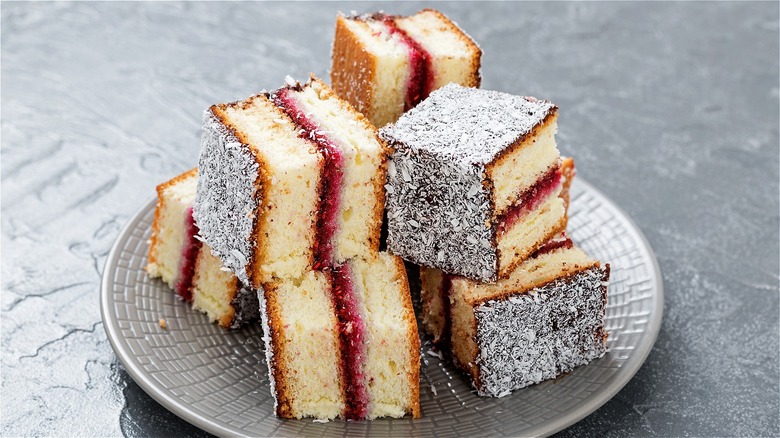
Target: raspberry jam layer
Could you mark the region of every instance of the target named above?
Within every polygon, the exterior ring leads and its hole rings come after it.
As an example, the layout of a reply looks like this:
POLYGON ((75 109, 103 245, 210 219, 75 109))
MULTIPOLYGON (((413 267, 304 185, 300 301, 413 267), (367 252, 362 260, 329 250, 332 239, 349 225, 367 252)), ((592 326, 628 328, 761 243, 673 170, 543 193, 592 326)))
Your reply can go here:
POLYGON ((185 241, 182 249, 178 280, 175 285, 175 290, 179 296, 188 302, 192 300, 192 293, 191 288, 194 275, 197 254, 201 247, 201 242, 194 237, 200 232, 193 218, 193 210, 190 206, 185 213, 185 241))
POLYGON ((345 398, 345 407, 344 418, 350 420, 359 420, 367 418, 368 412, 369 397, 365 384, 366 380, 362 368, 366 358, 367 329, 360 313, 360 309, 352 280, 352 271, 347 263, 333 269, 331 277, 331 298, 336 311, 341 349, 340 365, 345 398))
POLYGON ((498 219, 498 234, 502 234, 505 232, 530 212, 536 209, 557 189, 561 186, 562 180, 560 165, 552 167, 530 188, 520 195, 517 201, 502 214, 498 219))
POLYGON ((562 248, 570 248, 574 245, 572 241, 565 233, 560 235, 541 245, 530 257, 533 258, 555 251, 562 248))
POLYGON ((336 143, 309 117, 294 96, 292 89, 282 88, 271 95, 272 102, 286 112, 301 130, 300 137, 313 141, 324 159, 324 163, 322 171, 319 203, 314 246, 314 268, 318 270, 333 266, 335 238, 339 228, 338 220, 341 204, 341 193, 345 163, 345 158, 343 153, 336 143))
POLYGON ((434 74, 432 66, 431 56, 421 45, 398 26, 395 21, 397 17, 383 14, 377 14, 374 18, 380 21, 384 24, 391 35, 397 36, 409 53, 410 73, 406 91, 404 111, 407 111, 415 106, 429 95, 432 90, 434 81, 434 74))

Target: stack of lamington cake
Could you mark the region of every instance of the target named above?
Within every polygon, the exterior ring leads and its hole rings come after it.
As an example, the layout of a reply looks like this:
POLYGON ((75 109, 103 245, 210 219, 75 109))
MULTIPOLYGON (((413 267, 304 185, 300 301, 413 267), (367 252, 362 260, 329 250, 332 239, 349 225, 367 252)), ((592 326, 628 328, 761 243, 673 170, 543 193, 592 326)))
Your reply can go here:
POLYGON ((292 82, 274 92, 258 94, 242 101, 212 106, 205 112, 199 167, 158 187, 158 199, 147 269, 152 276, 160 276, 183 298, 228 329, 260 315, 264 330, 265 347, 276 414, 284 418, 365 419, 384 417, 419 416, 419 338, 404 265, 400 258, 378 250, 383 207, 388 151, 372 124, 314 76, 306 85, 292 82))
POLYGON ((383 206, 387 151, 375 128, 320 80, 313 78, 305 85, 292 82, 274 92, 255 95, 243 101, 213 106, 205 113, 194 216, 203 240, 240 281, 258 290, 268 364, 278 416, 290 418, 302 417, 360 419, 411 414, 419 417, 419 339, 404 266, 400 258, 378 251, 383 206))
POLYGON ((603 355, 607 349, 604 323, 609 266, 587 256, 566 237, 568 188, 574 174, 572 159, 562 159, 556 145, 557 107, 548 101, 471 88, 480 86, 481 51, 473 41, 451 21, 436 11, 425 10, 408 17, 373 14, 338 16, 331 74, 334 88, 381 128, 380 135, 393 150, 388 171, 386 209, 388 251, 421 266, 423 328, 434 336, 438 345, 468 374, 481 395, 503 396, 518 388, 549 379, 603 355))
POLYGON ((468 375, 481 395, 503 396, 516 389, 549 379, 603 355, 607 349, 604 321, 609 265, 603 267, 574 245, 564 234, 567 218, 568 187, 574 172, 571 160, 562 160, 555 142, 557 107, 551 102, 450 84, 440 89, 379 133, 394 150, 388 172, 387 197, 388 251, 421 265, 423 327, 468 375))
POLYGON ((159 186, 147 271, 166 282, 182 298, 227 329, 261 317, 275 414, 283 418, 364 419, 420 415, 419 393, 420 342, 403 259, 421 265, 423 327, 472 380, 480 395, 503 396, 515 389, 555 377, 606 353, 604 318, 609 267, 587 256, 566 237, 568 189, 574 175, 573 160, 562 159, 556 146, 557 106, 547 101, 472 88, 480 85, 481 50, 465 33, 438 11, 426 10, 408 17, 374 14, 337 16, 331 76, 333 89, 314 77, 304 85, 288 79, 286 86, 236 102, 211 106, 204 114, 199 166, 159 186), (383 212, 388 226, 387 252, 379 251, 383 212))

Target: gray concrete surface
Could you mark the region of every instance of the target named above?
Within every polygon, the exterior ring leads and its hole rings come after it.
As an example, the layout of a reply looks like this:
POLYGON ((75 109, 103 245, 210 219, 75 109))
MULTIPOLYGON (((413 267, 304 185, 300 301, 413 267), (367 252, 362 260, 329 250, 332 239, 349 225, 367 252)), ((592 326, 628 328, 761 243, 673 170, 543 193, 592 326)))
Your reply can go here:
MULTIPOLYGON (((666 295, 665 318, 656 346, 636 377, 607 404, 560 436, 693 435, 775 436, 780 434, 779 249, 779 19, 777 2, 616 3, 455 3, 436 6, 460 23, 483 47, 483 87, 551 99, 560 106, 559 143, 562 151, 577 158, 579 174, 606 193, 633 217, 654 247, 663 272, 666 295)), ((102 326, 98 303, 99 284, 106 255, 124 222, 154 195, 154 185, 196 164, 201 111, 212 103, 237 99, 280 84, 287 73, 302 79, 311 71, 326 78, 336 10, 415 12, 420 4, 271 3, 2 3, 2 177, 1 434, 37 436, 197 436, 206 435, 153 402, 129 377, 115 357, 102 326)))

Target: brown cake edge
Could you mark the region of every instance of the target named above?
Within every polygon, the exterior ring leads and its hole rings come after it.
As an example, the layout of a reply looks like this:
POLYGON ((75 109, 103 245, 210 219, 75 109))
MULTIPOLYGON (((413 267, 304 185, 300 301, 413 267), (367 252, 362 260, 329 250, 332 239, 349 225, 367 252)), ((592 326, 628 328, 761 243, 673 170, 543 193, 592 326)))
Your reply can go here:
MULTIPOLYGON (((258 175, 254 183, 255 193, 254 203, 255 207, 252 230, 251 243, 253 249, 252 256, 245 267, 249 279, 253 288, 259 289, 264 281, 268 279, 263 276, 262 268, 267 256, 267 245, 264 239, 257 239, 258 236, 267 236, 269 231, 265 228, 269 227, 264 219, 267 209, 268 202, 262 203, 263 199, 267 200, 267 189, 270 183, 269 172, 269 165, 257 151, 252 147, 246 135, 229 121, 223 108, 232 107, 244 109, 248 107, 254 99, 262 99, 268 101, 267 97, 261 93, 243 101, 217 105, 213 105, 210 109, 219 122, 245 146, 258 165, 258 175)), ((290 119, 285 113, 279 110, 269 101, 270 105, 276 110, 276 117, 290 119)))
POLYGON ((414 418, 420 418, 421 414, 419 391, 420 365, 420 341, 416 318, 413 306, 407 272, 403 260, 399 257, 393 255, 396 270, 399 274, 399 279, 401 283, 403 300, 401 304, 405 311, 405 319, 408 329, 411 363, 410 362, 411 374, 408 383, 412 389, 411 399, 409 400, 410 412, 414 418))
POLYGON ((287 393, 287 376, 289 372, 284 362, 277 359, 285 356, 286 350, 286 346, 283 341, 280 311, 279 305, 276 300, 276 286, 272 283, 266 283, 262 285, 262 291, 266 304, 265 309, 269 332, 263 335, 271 338, 268 346, 271 350, 268 363, 269 371, 273 378, 276 403, 276 415, 281 418, 296 418, 296 414, 293 409, 291 396, 287 393))
POLYGON ((346 23, 347 18, 342 14, 338 14, 337 19, 332 54, 332 63, 330 75, 333 90, 340 97, 351 104, 358 112, 363 114, 370 120, 373 116, 373 90, 372 86, 376 73, 376 56, 367 50, 360 40, 351 32, 346 23))
POLYGON ((149 242, 148 259, 147 265, 158 263, 156 253, 159 242, 158 237, 162 223, 161 211, 166 205, 163 194, 166 189, 186 179, 198 174, 198 168, 196 167, 185 172, 167 181, 156 186, 157 200, 154 216, 151 229, 152 230, 149 242))

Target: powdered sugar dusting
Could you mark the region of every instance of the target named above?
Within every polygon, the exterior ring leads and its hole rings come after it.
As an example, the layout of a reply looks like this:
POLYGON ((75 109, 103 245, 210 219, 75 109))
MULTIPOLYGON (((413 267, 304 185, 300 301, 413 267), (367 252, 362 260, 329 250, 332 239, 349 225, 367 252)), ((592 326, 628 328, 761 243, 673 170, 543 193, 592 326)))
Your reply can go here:
POLYGON ((606 335, 604 324, 608 270, 595 267, 565 279, 560 279, 526 293, 511 296, 507 299, 489 301, 475 308, 477 324, 476 338, 479 350, 476 362, 479 368, 480 383, 477 389, 480 395, 502 397, 515 390, 553 378, 604 355, 606 351, 606 335))
POLYGON ((527 134, 549 114, 557 109, 553 103, 529 97, 514 96, 503 92, 470 88, 451 83, 435 91, 425 100, 404 115, 394 124, 388 125, 381 130, 381 135, 388 141, 393 140, 403 148, 428 151, 454 161, 463 167, 488 164, 505 149, 527 134))

